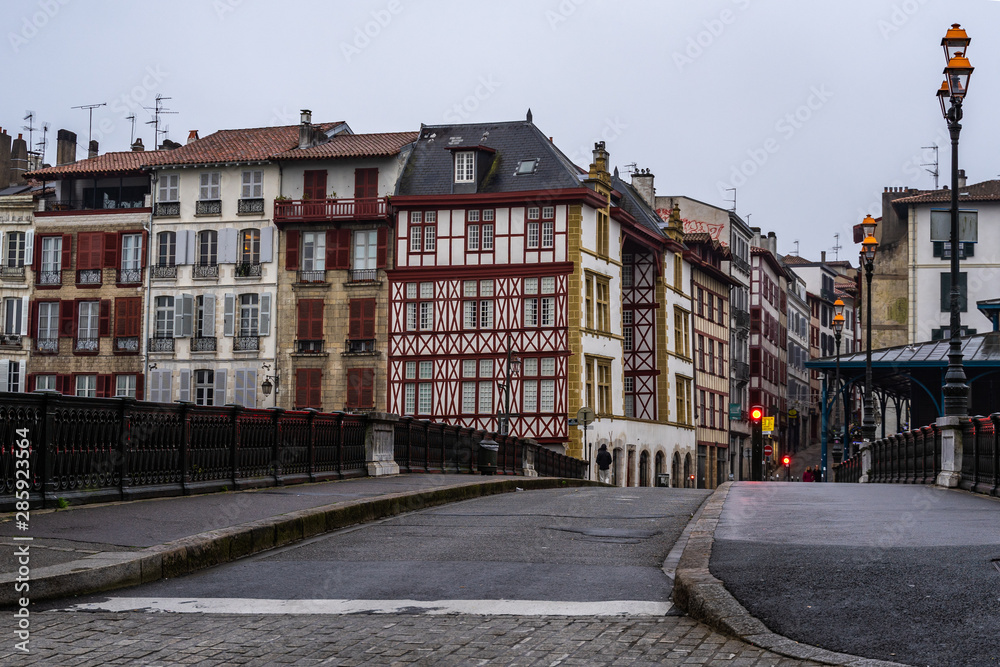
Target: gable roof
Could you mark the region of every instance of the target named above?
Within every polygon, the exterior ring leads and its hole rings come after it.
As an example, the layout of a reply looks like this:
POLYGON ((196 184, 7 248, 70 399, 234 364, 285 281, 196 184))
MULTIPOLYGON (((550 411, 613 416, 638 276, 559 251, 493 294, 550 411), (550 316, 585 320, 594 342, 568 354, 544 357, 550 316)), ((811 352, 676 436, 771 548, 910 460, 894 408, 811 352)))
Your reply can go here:
MULTIPOLYGON (((1000 201, 1000 180, 990 180, 967 186, 959 189, 959 203, 973 201, 1000 201)), ((892 200, 894 204, 951 203, 952 189, 941 189, 917 195, 892 200)))
POLYGON ((453 193, 453 154, 455 150, 483 148, 493 150, 491 168, 477 188, 476 193, 499 193, 584 187, 579 176, 584 172, 575 165, 529 120, 492 123, 422 126, 417 141, 397 184, 396 195, 445 195, 453 193), (537 167, 532 174, 515 175, 519 162, 528 159, 538 159, 537 167))
MULTIPOLYGON (((288 125, 284 126, 220 130, 169 152, 172 159, 166 162, 146 163, 150 166, 259 162, 268 161, 273 155, 298 147, 300 125, 288 125)), ((314 124, 319 131, 326 132, 342 124, 342 122, 314 124)))
POLYGON ((284 160, 300 160, 312 159, 316 160, 346 158, 373 157, 387 157, 398 154, 404 148, 415 141, 419 133, 413 131, 364 134, 339 134, 322 144, 302 149, 296 147, 270 155, 273 159, 284 160))
POLYGON ((621 196, 617 203, 622 209, 628 213, 648 232, 661 239, 667 238, 660 226, 662 220, 635 189, 630 184, 619 177, 616 168, 612 178, 612 186, 621 196))
POLYGON ((139 175, 143 166, 167 163, 172 157, 173 150, 158 150, 156 151, 133 151, 111 152, 63 165, 48 167, 24 174, 26 179, 43 180, 57 180, 71 176, 86 177, 94 177, 130 174, 139 175))

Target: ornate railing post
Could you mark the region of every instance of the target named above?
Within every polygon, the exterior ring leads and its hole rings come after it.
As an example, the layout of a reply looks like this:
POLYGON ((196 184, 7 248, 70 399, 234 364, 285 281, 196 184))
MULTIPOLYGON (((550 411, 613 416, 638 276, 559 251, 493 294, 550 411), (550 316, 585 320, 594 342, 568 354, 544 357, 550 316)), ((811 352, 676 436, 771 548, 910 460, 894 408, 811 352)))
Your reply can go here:
POLYGON ((119 482, 119 496, 122 500, 126 499, 126 489, 131 486, 131 479, 128 462, 130 453, 133 434, 131 421, 132 413, 135 403, 135 399, 124 397, 117 398, 121 401, 120 412, 120 430, 118 440, 118 449, 115 453, 115 464, 116 472, 119 482))
POLYGON ((314 424, 316 415, 319 411, 314 408, 308 408, 304 411, 307 412, 308 436, 307 450, 308 466, 308 473, 310 482, 316 481, 316 454, 315 449, 316 437, 314 424))
POLYGON ((863 443, 860 450, 860 474, 859 483, 872 483, 871 474, 873 463, 873 447, 875 447, 878 441, 870 440, 863 443))
POLYGON ((55 501, 57 495, 57 487, 54 472, 56 455, 54 450, 55 416, 55 408, 54 403, 58 400, 59 394, 52 392, 44 392, 42 399, 40 423, 41 427, 37 442, 42 473, 41 493, 42 497, 42 507, 46 507, 49 500, 55 501))
POLYGON ((989 415, 993 425, 992 452, 992 487, 989 491, 990 495, 997 496, 1000 489, 1000 412, 989 415))
POLYGON ((230 475, 234 490, 237 489, 237 482, 240 478, 241 450, 241 433, 239 416, 243 409, 242 406, 234 404, 227 405, 230 411, 230 417, 232 425, 231 438, 229 445, 230 475))
POLYGON ((963 438, 962 425, 958 416, 946 416, 937 418, 936 425, 939 429, 941 446, 940 455, 940 471, 936 478, 936 485, 948 488, 957 488, 961 481, 963 465, 963 438))
POLYGON ((281 424, 282 416, 286 409, 278 407, 267 408, 271 415, 273 428, 272 457, 272 472, 276 486, 282 486, 283 482, 282 478, 283 472, 282 457, 281 424))
POLYGON ((394 439, 395 425, 398 420, 396 414, 376 413, 368 413, 364 439, 367 470, 369 476, 382 476, 399 474, 399 467, 394 458, 394 439))
POLYGON ((190 461, 192 438, 192 428, 191 409, 194 404, 190 402, 180 402, 179 406, 182 428, 182 439, 180 445, 180 476, 182 493, 186 495, 190 493, 189 486, 191 482, 190 465, 190 461))
POLYGON ((958 468, 962 476, 958 487, 970 490, 974 488, 976 480, 977 454, 977 438, 978 416, 969 416, 962 421, 963 454, 962 465, 958 468))

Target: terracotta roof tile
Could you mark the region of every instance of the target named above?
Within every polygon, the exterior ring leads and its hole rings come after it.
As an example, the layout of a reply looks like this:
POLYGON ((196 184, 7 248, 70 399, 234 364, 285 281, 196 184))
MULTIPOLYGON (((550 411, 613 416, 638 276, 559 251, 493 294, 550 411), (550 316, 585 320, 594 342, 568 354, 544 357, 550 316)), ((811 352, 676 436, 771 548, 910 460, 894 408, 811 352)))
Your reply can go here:
MULTIPOLYGON (((970 201, 993 201, 1000 200, 1000 180, 991 180, 959 188, 959 203, 970 201)), ((948 189, 942 189, 922 194, 893 200, 893 204, 946 203, 950 203, 952 191, 948 189)))
MULTIPOLYGON (((250 162, 265 161, 278 153, 290 150, 298 145, 299 125, 225 130, 220 130, 170 152, 172 159, 168 161, 155 163, 161 165, 209 164, 233 162, 250 162)), ((342 123, 336 122, 315 125, 322 131, 327 131, 342 123)))
POLYGON ((270 157, 281 160, 355 158, 360 157, 386 157, 398 154, 405 146, 416 141, 419 132, 395 132, 364 134, 342 134, 334 136, 326 143, 304 149, 295 148, 274 154, 270 157))
POLYGON ((25 175, 25 179, 44 180, 56 180, 69 176, 83 176, 103 174, 116 174, 130 172, 139 172, 143 165, 165 164, 171 159, 173 151, 161 150, 159 151, 136 151, 112 152, 64 165, 43 168, 25 175))

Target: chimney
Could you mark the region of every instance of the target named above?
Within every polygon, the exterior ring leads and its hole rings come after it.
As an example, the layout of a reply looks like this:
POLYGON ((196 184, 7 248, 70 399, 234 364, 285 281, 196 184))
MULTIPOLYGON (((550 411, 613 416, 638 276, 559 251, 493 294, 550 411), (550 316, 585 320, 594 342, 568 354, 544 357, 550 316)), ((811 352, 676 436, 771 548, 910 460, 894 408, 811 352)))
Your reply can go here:
POLYGON ((826 251, 821 251, 821 263, 825 264, 826 262, 826 251))
POLYGON ((0 188, 4 188, 11 184, 11 138, 9 134, 0 127, 0 188))
POLYGON ((190 130, 186 143, 189 144, 199 139, 199 135, 197 130, 190 130))
POLYGON ((958 188, 962 189, 966 187, 967 183, 966 173, 964 169, 958 169, 958 188))
POLYGON ((88 158, 93 158, 98 156, 99 150, 99 144, 97 140, 90 140, 88 148, 88 158))
POLYGON ((131 150, 134 152, 140 152, 144 151, 144 146, 141 137, 135 139, 135 142, 131 146, 131 150))
POLYGON ((17 185, 23 184, 23 174, 26 173, 28 166, 28 155, 27 144, 23 137, 19 132, 17 139, 13 140, 11 151, 11 167, 10 184, 17 185))
POLYGON ((71 164, 76 162, 76 146, 77 136, 75 133, 65 129, 60 129, 57 133, 56 166, 71 164))
POLYGON ((767 246, 770 251, 776 258, 778 254, 777 249, 777 241, 775 232, 771 231, 772 232, 768 232, 767 239, 767 246))
POLYGON ((634 171, 631 176, 631 184, 642 197, 650 207, 655 208, 655 199, 654 176, 648 169, 634 171))
POLYGON ((299 143, 298 146, 299 149, 307 148, 312 145, 313 133, 313 129, 311 123, 311 110, 305 109, 301 109, 300 114, 299 143))
POLYGON ((753 235, 751 243, 752 247, 761 247, 761 228, 757 227, 751 227, 751 231, 753 235))

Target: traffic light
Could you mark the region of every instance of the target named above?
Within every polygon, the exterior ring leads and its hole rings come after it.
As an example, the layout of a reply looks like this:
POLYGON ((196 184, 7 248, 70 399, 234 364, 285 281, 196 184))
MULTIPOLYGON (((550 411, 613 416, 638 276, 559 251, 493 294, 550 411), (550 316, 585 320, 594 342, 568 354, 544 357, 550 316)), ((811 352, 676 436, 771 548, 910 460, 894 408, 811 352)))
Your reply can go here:
POLYGON ((763 407, 758 406, 753 406, 750 410, 750 418, 752 423, 756 425, 760 424, 764 415, 763 407))
POLYGON ((782 460, 783 465, 787 468, 790 466, 790 456, 786 455, 785 455, 782 460))

